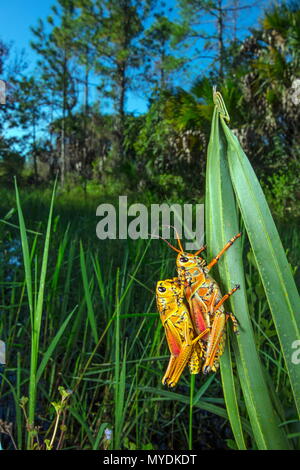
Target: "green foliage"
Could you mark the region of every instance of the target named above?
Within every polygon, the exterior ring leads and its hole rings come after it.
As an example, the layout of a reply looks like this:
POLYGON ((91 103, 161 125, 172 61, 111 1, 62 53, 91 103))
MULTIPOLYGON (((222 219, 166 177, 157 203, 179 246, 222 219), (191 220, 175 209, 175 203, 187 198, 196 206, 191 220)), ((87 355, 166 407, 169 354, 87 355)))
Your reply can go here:
MULTIPOLYGON (((118 204, 117 196, 94 184, 88 185, 86 198, 80 188, 66 192, 59 189, 54 209, 47 273, 44 286, 44 296, 37 375, 37 404, 35 423, 39 428, 30 432, 35 443, 39 435, 40 448, 50 444, 57 416, 50 402, 60 402, 61 396, 56 387, 73 391, 60 415, 57 433, 52 445, 52 449, 111 449, 113 438, 121 448, 186 449, 192 441, 192 448, 227 448, 226 441, 232 438, 219 375, 209 377, 197 376, 191 405, 190 382, 188 374, 183 374, 179 388, 174 392, 166 390, 159 384, 168 360, 168 352, 163 331, 154 304, 154 287, 157 280, 167 278, 174 269, 174 257, 161 241, 153 240, 150 245, 145 241, 98 240, 95 234, 95 207, 102 202, 118 204), (111 434, 116 424, 119 435, 111 434), (95 332, 100 342, 95 346, 95 332), (79 237, 82 241, 81 257, 79 237)), ((22 400, 23 413, 19 405, 21 397, 28 396, 30 357, 28 334, 30 330, 29 299, 26 293, 25 274, 18 234, 18 221, 14 212, 1 223, 1 260, 0 283, 3 312, 0 325, 0 336, 6 338, 8 357, 10 368, 5 371, 0 390, 6 420, 14 420, 13 436, 18 448, 25 448, 27 435, 26 420, 28 397, 22 400)), ((293 420, 293 400, 284 363, 278 350, 279 346, 265 296, 259 284, 255 264, 245 257, 247 291, 257 347, 262 361, 274 382, 286 419, 293 420)), ((42 265, 44 239, 51 195, 51 191, 36 190, 30 193, 21 190, 20 194, 33 270, 32 283, 35 292, 36 269, 42 265)), ((235 399, 241 414, 241 423, 247 448, 255 448, 251 429, 238 383, 234 381, 235 399)), ((298 264, 300 242, 296 226, 285 225, 281 230, 290 249, 289 258, 298 264)), ((0 198, 2 214, 7 214, 7 207, 15 207, 14 195, 6 190, 0 198)), ((289 432, 297 432, 292 423, 287 425, 289 432)), ((234 376, 236 357, 231 358, 234 376)), ((147 203, 147 192, 139 201, 147 203)), ((129 193, 129 199, 136 203, 135 195, 129 193)), ((6 449, 9 445, 6 439, 3 443, 6 449)))
POLYGON ((294 171, 291 169, 285 172, 280 170, 267 177, 264 186, 266 197, 274 214, 279 218, 283 219, 287 216, 299 216, 299 211, 298 190, 300 182, 299 179, 299 171, 294 171))
MULTIPOLYGON (((211 13, 222 16, 214 1, 179 2, 187 13, 180 24, 173 24, 164 13, 149 18, 150 2, 126 1, 59 0, 45 27, 41 22, 35 29, 35 48, 41 57, 37 79, 15 77, 15 105, 1 108, 1 127, 23 125, 25 142, 1 138, 0 177, 1 181, 0 272, 1 308, 0 337, 6 338, 9 364, 0 384, 3 447, 43 449, 107 449, 266 448, 299 448, 299 422, 295 411, 299 396, 298 376, 289 361, 289 345, 299 323, 290 296, 293 277, 299 282, 299 152, 299 7, 288 4, 276 5, 265 12, 260 26, 242 41, 236 39, 229 44, 223 29, 223 43, 215 54, 206 31, 196 31, 200 38, 193 67, 199 66, 199 55, 213 54, 216 64, 190 87, 171 87, 172 83, 185 83, 179 73, 192 51, 179 53, 175 46, 189 40, 193 21, 211 13), (102 202, 118 205, 118 194, 127 194, 131 202, 200 202, 207 177, 207 245, 211 257, 244 223, 249 240, 244 235, 243 248, 236 244, 219 264, 222 287, 232 288, 231 280, 242 283, 242 291, 231 302, 242 328, 239 339, 229 337, 219 374, 191 379, 184 373, 177 391, 170 392, 159 385, 169 356, 154 302, 154 283, 174 273, 174 257, 160 241, 98 240, 95 233, 95 208, 102 202), (215 113, 212 128, 219 141, 211 142, 206 173, 206 152, 214 109, 211 87, 217 82, 231 117, 231 131, 215 113), (64 187, 59 187, 52 217, 50 185, 34 190, 28 186, 33 180, 28 161, 36 161, 39 176, 43 171, 45 183, 64 171, 64 187), (148 112, 138 116, 126 114, 126 95, 137 87, 150 95, 148 112), (12 184, 12 174, 28 184, 15 196, 3 186, 12 184), (280 241, 251 165, 256 171, 279 228, 280 241), (107 98, 115 110, 103 115, 107 98), (234 134, 246 151, 251 166, 234 138, 234 134), (25 166, 22 156, 26 149, 28 159, 25 166), (43 139, 37 138, 46 123, 43 139), (237 204, 243 216, 237 218, 237 204)), ((0 71, 7 53, 0 43, 0 71)))
POLYGON ((174 37, 176 29, 176 24, 172 22, 165 16, 161 14, 156 14, 154 23, 145 31, 145 36, 142 40, 143 47, 145 48, 145 57, 147 58, 145 66, 145 70, 147 82, 153 86, 155 90, 159 93, 164 91, 171 86, 175 73, 182 69, 187 60, 186 58, 176 56, 176 52, 172 46, 172 40, 174 37))
POLYGON ((161 170, 163 166, 164 158, 168 158, 170 151, 170 139, 172 130, 164 118, 163 112, 164 108, 164 102, 162 98, 162 101, 154 102, 145 118, 144 124, 141 129, 134 144, 134 148, 139 158, 144 158, 146 163, 150 161, 161 170))
POLYGON ((153 178, 153 183, 157 186, 157 190, 163 198, 167 197, 180 202, 182 201, 183 195, 187 193, 187 188, 184 180, 182 176, 163 173, 153 178))
POLYGON ((264 13, 260 27, 241 41, 236 38, 229 43, 226 38, 227 10, 224 6, 224 39, 222 61, 222 74, 212 65, 209 73, 203 73, 190 88, 173 88, 171 83, 181 83, 181 66, 193 52, 184 50, 178 52, 175 39, 187 41, 196 20, 218 12, 216 2, 180 2, 181 24, 171 21, 163 10, 151 15, 150 2, 135 2, 61 1, 57 4, 48 20, 49 32, 42 21, 34 30, 34 46, 40 57, 40 72, 35 80, 29 77, 16 82, 16 104, 14 112, 9 118, 11 127, 21 122, 26 133, 24 138, 28 161, 34 161, 36 181, 38 172, 46 179, 52 179, 58 171, 68 186, 79 184, 85 189, 89 180, 98 179, 102 184, 111 183, 114 175, 138 190, 154 189, 161 173, 183 177, 187 186, 197 192, 204 187, 205 151, 209 137, 209 127, 213 109, 210 89, 217 82, 232 117, 232 125, 261 181, 265 184, 275 170, 290 171, 289 161, 299 159, 299 107, 297 103, 299 67, 299 9, 296 5, 284 4, 272 7, 264 13), (129 90, 133 91, 146 89, 149 100, 149 109, 143 116, 127 115, 125 105, 129 90), (50 121, 49 132, 42 140, 36 138, 40 133, 46 111, 50 121), (114 112, 103 115, 101 111, 107 103, 106 98, 113 104, 114 112), (99 100, 94 98, 92 91, 94 84, 99 92, 99 100), (191 176, 200 169, 200 183, 191 176))
POLYGON ((71 1, 67 2, 59 0, 59 8, 56 7, 52 8, 54 15, 47 18, 48 26, 40 19, 36 28, 31 28, 34 35, 35 39, 31 44, 32 48, 41 56, 37 66, 41 67, 40 73, 44 86, 43 94, 44 92, 45 102, 47 96, 48 104, 53 104, 53 95, 55 95, 55 107, 59 106, 63 113, 70 112, 76 104, 77 100, 75 88, 74 71, 74 64, 72 63, 73 53, 72 41, 74 32, 71 28, 72 22, 74 15, 74 8, 71 1), (47 26, 53 28, 48 33, 47 26), (55 22, 60 22, 59 26, 55 26, 55 22))
POLYGON ((24 167, 24 160, 23 156, 18 153, 11 150, 2 142, 1 142, 4 146, 3 154, 0 147, 0 180, 2 184, 7 185, 12 185, 12 175, 19 176, 21 175, 24 167))

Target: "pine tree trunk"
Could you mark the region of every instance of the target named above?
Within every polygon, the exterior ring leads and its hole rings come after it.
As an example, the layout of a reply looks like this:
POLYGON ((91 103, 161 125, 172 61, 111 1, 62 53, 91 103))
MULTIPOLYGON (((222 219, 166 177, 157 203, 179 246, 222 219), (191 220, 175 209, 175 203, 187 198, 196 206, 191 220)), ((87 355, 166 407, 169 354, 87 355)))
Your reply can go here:
POLYGON ((84 134, 83 157, 83 167, 82 167, 84 182, 84 190, 86 193, 87 177, 87 145, 88 133, 87 128, 89 109, 89 77, 88 54, 88 48, 87 46, 86 55, 85 77, 84 82, 84 134))
POLYGON ((61 185, 64 186, 65 182, 66 173, 68 172, 68 167, 66 159, 65 142, 65 123, 67 103, 67 56, 66 49, 64 49, 64 53, 63 76, 63 104, 62 115, 61 138, 61 185))
POLYGON ((37 184, 38 180, 38 173, 37 162, 36 143, 36 129, 35 118, 33 121, 33 153, 34 171, 34 183, 37 184))
POLYGON ((65 111, 63 108, 63 115, 61 129, 61 185, 64 186, 65 182, 65 173, 66 169, 65 160, 65 111))
POLYGON ((119 90, 118 109, 117 134, 117 139, 118 159, 122 161, 124 154, 124 130, 125 108, 125 103, 126 83, 125 70, 126 70, 124 62, 119 67, 119 86, 120 92, 119 90))

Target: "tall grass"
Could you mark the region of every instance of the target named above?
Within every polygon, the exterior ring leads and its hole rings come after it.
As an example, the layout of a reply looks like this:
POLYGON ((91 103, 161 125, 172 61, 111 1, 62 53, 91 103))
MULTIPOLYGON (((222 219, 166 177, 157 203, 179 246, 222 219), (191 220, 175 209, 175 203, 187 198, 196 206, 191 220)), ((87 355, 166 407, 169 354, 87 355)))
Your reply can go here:
MULTIPOLYGON (((37 191, 30 194, 23 191, 3 194, 0 210, 4 223, 0 224, 1 244, 0 282, 1 308, 0 337, 7 343, 7 363, 0 386, 0 419, 13 423, 12 431, 17 448, 94 449, 161 449, 262 448, 255 422, 259 425, 267 420, 263 415, 270 412, 275 416, 262 430, 267 437, 265 448, 274 448, 274 432, 277 447, 299 447, 299 430, 289 375, 252 248, 244 239, 243 272, 231 274, 227 285, 227 260, 220 261, 221 276, 223 289, 231 287, 231 282, 242 282, 249 313, 243 307, 235 310, 241 324, 241 341, 252 341, 250 352, 255 351, 249 362, 243 360, 240 345, 234 346, 234 354, 227 345, 222 362, 222 374, 190 378, 188 371, 184 373, 176 390, 170 391, 160 384, 168 359, 168 350, 154 301, 154 289, 157 280, 175 275, 174 254, 160 241, 98 240, 95 233, 96 221, 95 212, 99 199, 92 197, 84 201, 76 195, 72 198, 58 190, 55 198, 50 191, 45 195, 37 191), (260 399, 266 406, 257 417, 249 409, 249 403, 256 392, 255 378, 262 382, 267 395, 261 394, 260 399), (258 365, 260 373, 254 377, 242 376, 243 368, 258 365), (251 386, 247 397, 242 381, 251 386)), ((300 240, 296 225, 282 231, 289 247, 289 258, 297 263, 300 240)), ((3 448, 14 447, 8 434, 1 434, 3 448)), ((241 265, 233 246, 228 254, 232 253, 234 266, 241 265)), ((229 239, 236 227, 229 225, 228 229, 229 239)))
MULTIPOLYGON (((53 348, 51 344, 45 354, 44 359, 38 371, 38 365, 40 341, 41 327, 45 287, 45 281, 47 268, 51 228, 55 187, 52 195, 45 239, 45 243, 43 252, 39 283, 38 287, 36 280, 38 276, 37 261, 35 264, 35 291, 32 290, 33 285, 32 280, 32 258, 30 255, 26 230, 25 224, 17 186, 15 179, 16 199, 23 256, 23 260, 25 271, 25 279, 27 290, 27 294, 29 306, 31 331, 31 357, 30 362, 29 395, 28 419, 27 423, 28 429, 28 448, 32 448, 33 442, 34 425, 37 394, 37 387, 40 376, 47 363, 45 359, 50 357, 49 353, 53 348)), ((54 343, 56 342, 55 338, 61 334, 59 330, 54 339, 54 343)), ((62 331, 67 322, 60 327, 62 331)))

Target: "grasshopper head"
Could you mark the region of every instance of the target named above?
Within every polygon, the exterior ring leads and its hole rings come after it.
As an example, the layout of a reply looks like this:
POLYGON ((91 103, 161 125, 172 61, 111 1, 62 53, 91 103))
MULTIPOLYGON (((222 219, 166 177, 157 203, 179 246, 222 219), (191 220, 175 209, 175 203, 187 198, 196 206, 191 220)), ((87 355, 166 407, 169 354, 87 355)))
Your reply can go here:
POLYGON ((196 255, 198 254, 196 253, 194 254, 182 252, 179 252, 177 256, 176 263, 177 269, 180 268, 188 269, 192 268, 203 267, 206 265, 206 261, 201 257, 196 255))
POLYGON ((166 240, 162 238, 172 249, 178 253, 176 261, 177 270, 179 268, 187 269, 196 268, 202 268, 206 266, 206 262, 201 256, 197 256, 205 249, 205 246, 202 247, 197 251, 193 254, 184 252, 178 233, 176 231, 176 236, 179 248, 177 248, 170 243, 166 240))
POLYGON ((175 280, 171 279, 166 279, 168 280, 162 280, 157 282, 156 289, 156 295, 158 298, 171 299, 180 295, 180 287, 179 283, 175 280))

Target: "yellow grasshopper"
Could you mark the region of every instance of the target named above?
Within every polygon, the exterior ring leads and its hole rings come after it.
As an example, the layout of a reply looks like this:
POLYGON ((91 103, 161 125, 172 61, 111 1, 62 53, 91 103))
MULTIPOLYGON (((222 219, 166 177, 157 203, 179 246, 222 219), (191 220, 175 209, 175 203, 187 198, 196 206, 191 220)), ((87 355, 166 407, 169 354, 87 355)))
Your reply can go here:
POLYGON ((211 269, 225 252, 241 235, 240 233, 229 241, 219 253, 208 265, 205 260, 198 255, 205 249, 205 245, 193 254, 185 252, 177 235, 179 250, 165 240, 171 248, 178 253, 176 262, 179 284, 181 291, 178 297, 185 298, 188 304, 191 321, 194 328, 194 335, 201 338, 200 342, 204 351, 204 356, 203 373, 214 371, 219 367, 219 359, 223 352, 226 338, 225 325, 228 318, 232 319, 234 332, 238 333, 237 321, 232 313, 225 313, 223 304, 232 294, 238 290, 240 286, 236 285, 229 293, 223 296, 217 283, 208 273, 211 269))
POLYGON ((196 335, 190 316, 187 303, 182 295, 182 288, 178 277, 157 282, 156 293, 157 308, 164 328, 169 349, 171 354, 168 366, 161 383, 174 387, 177 383, 185 367, 188 363, 191 374, 196 374, 200 372, 204 353, 200 339, 209 332, 209 329, 204 330, 198 335, 196 335))

